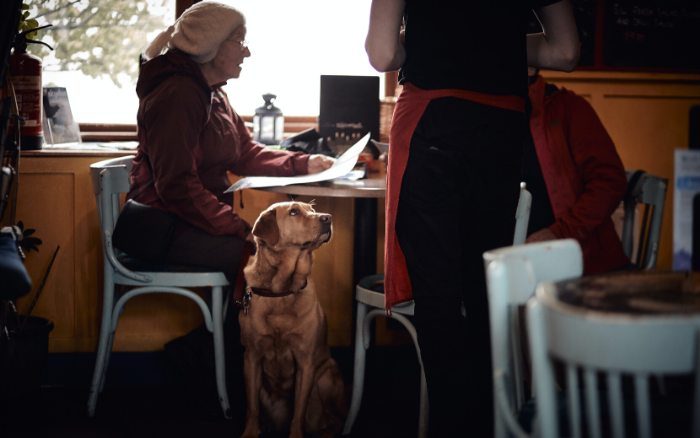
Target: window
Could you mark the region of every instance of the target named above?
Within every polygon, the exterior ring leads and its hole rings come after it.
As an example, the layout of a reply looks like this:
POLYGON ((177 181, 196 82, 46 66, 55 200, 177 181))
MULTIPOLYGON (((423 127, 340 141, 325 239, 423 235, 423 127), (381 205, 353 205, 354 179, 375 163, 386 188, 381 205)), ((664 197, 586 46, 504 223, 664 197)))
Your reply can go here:
MULTIPOLYGON (((286 115, 317 116, 319 112, 320 75, 381 75, 370 66, 364 48, 364 41, 367 31, 371 0, 219 0, 237 8, 246 16, 249 46, 252 56, 245 60, 240 78, 229 81, 225 88, 233 107, 239 114, 250 115, 263 104, 262 95, 269 92, 278 96, 275 103, 286 115)), ((42 55, 44 65, 43 84, 66 87, 75 119, 82 123, 135 123, 138 105, 134 81, 125 73, 116 74, 120 89, 106 73, 94 78, 79 71, 57 71, 61 65, 54 52, 48 55, 45 51, 42 55)), ((128 3, 124 0, 111 0, 98 2, 83 0, 74 5, 66 6, 66 10, 76 7, 80 11, 109 8, 116 10, 123 5, 136 5, 142 9, 146 4, 152 16, 150 22, 156 25, 146 34, 149 41, 174 21, 175 0, 128 3)), ((137 41, 126 38, 121 41, 108 38, 100 39, 95 25, 85 26, 85 39, 94 41, 93 47, 72 54, 74 60, 88 57, 90 49, 93 54, 107 52, 106 44, 141 50, 145 45, 145 40, 137 41)), ((50 44, 68 44, 60 36, 58 25, 42 38, 50 44)), ((39 17, 40 24, 56 22, 55 15, 39 17)), ((71 2, 64 0, 52 0, 55 8, 71 2)), ((134 26, 127 21, 119 25, 134 26)), ((381 79, 381 97, 384 84, 381 79)), ((99 64, 90 68, 100 69, 99 64)))

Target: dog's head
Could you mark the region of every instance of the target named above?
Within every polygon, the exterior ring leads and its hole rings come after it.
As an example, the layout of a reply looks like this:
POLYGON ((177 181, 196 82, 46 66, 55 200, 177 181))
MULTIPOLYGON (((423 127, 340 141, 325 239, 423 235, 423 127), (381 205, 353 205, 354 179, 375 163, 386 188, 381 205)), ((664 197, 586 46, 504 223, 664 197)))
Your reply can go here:
POLYGON ((276 250, 281 250, 291 247, 314 250, 330 240, 332 233, 332 218, 330 214, 316 213, 311 204, 296 202, 285 202, 272 205, 259 216, 254 225, 252 232, 259 246, 264 245, 276 250))
POLYGON ((276 292, 290 289, 294 291, 298 291, 305 288, 313 263, 313 251, 330 240, 332 233, 332 218, 330 214, 316 213, 310 204, 295 202, 276 203, 262 213, 256 221, 252 231, 258 248, 254 265, 248 267, 246 273, 246 279, 256 271, 260 275, 260 270, 266 266, 273 268, 270 272, 271 278, 261 282, 266 283, 269 279, 270 289, 276 292))

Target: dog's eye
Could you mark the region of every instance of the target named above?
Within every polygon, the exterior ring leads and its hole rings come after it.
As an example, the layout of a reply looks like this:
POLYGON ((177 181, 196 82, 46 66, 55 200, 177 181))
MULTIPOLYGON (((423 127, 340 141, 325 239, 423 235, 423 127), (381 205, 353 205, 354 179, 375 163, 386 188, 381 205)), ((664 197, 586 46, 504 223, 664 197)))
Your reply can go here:
POLYGON ((312 242, 310 241, 308 241, 302 244, 304 245, 301 246, 305 247, 309 246, 312 242))
POLYGON ((294 208, 290 210, 289 214, 290 216, 294 216, 299 214, 299 210, 295 208, 294 208))

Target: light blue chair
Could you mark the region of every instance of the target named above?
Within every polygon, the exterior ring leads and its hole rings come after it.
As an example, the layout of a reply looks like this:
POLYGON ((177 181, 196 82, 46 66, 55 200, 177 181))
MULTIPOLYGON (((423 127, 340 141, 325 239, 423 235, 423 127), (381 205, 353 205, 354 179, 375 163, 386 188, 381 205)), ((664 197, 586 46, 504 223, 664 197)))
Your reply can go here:
POLYGON ((140 262, 123 254, 112 246, 112 234, 121 210, 120 194, 130 192, 130 172, 134 155, 94 163, 90 167, 90 174, 97 203, 104 254, 104 279, 103 308, 96 362, 91 385, 87 408, 89 417, 94 416, 98 395, 103 389, 111 351, 118 320, 128 300, 137 296, 150 293, 172 293, 192 299, 201 309, 207 329, 213 333, 215 350, 215 370, 217 386, 221 407, 226 418, 231 418, 230 407, 226 388, 223 333, 226 304, 223 296, 225 288, 229 284, 223 272, 203 272, 197 268, 192 268, 190 272, 175 272, 175 270, 182 271, 182 267, 140 262), (186 288, 211 287, 211 307, 196 293, 186 288), (121 286, 128 286, 124 292, 120 294, 121 286))
POLYGON ((625 438, 624 405, 621 380, 623 375, 631 376, 634 383, 634 400, 633 407, 638 437, 649 438, 652 432, 652 414, 649 389, 650 376, 682 374, 695 374, 692 437, 700 438, 700 318, 690 315, 624 315, 580 309, 557 301, 555 284, 543 282, 537 289, 536 296, 527 303, 528 338, 532 356, 536 401, 538 429, 542 438, 554 438, 559 436, 559 424, 552 359, 556 359, 564 363, 567 389, 568 420, 572 437, 582 437, 582 414, 579 391, 579 371, 583 376, 583 386, 586 422, 589 437, 598 438, 602 436, 601 407, 597 375, 604 373, 607 385, 607 409, 610 419, 610 435, 614 438, 625 438))
POLYGON ((581 248, 575 239, 564 239, 502 248, 484 253, 488 293, 494 387, 494 429, 496 438, 505 438, 510 434, 519 437, 528 436, 517 423, 517 415, 525 401, 524 374, 524 363, 520 320, 518 307, 523 305, 534 295, 537 284, 542 281, 557 281, 582 276, 583 264, 581 248))
MULTIPOLYGON (((359 411, 363 394, 366 357, 366 351, 369 347, 371 338, 370 333, 371 322, 378 316, 386 316, 384 309, 383 274, 378 274, 363 278, 356 287, 356 294, 357 308, 353 389, 349 412, 342 434, 346 435, 350 433, 359 411)), ((427 438, 428 428, 428 417, 429 407, 427 387, 415 328, 406 315, 410 316, 414 314, 414 305, 413 300, 393 306, 391 318, 401 323, 411 335, 421 367, 420 410, 418 432, 418 438, 427 438)), ((521 182, 519 203, 516 212, 516 224, 513 243, 517 245, 525 242, 532 198, 531 194, 526 190, 526 184, 521 182)))

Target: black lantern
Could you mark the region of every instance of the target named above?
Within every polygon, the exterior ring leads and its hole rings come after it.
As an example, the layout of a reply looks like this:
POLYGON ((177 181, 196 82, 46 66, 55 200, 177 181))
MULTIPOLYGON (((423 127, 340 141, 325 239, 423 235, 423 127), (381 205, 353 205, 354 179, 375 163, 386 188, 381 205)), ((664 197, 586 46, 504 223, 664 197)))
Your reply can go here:
POLYGON ((253 134, 254 140, 267 145, 275 145, 280 144, 283 138, 284 126, 284 118, 282 112, 279 108, 275 107, 273 103, 277 96, 269 93, 262 96, 265 101, 265 105, 256 109, 254 119, 254 132, 253 134))

